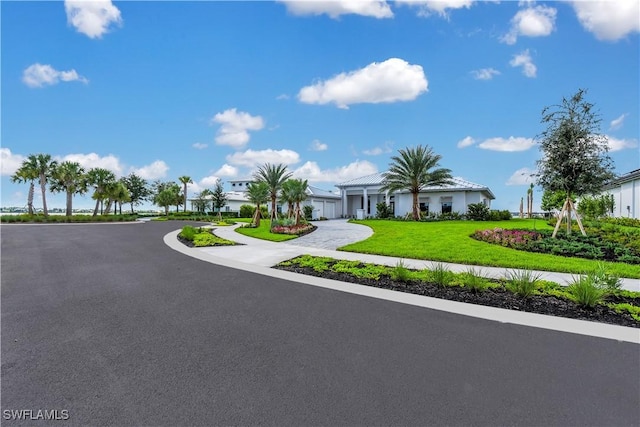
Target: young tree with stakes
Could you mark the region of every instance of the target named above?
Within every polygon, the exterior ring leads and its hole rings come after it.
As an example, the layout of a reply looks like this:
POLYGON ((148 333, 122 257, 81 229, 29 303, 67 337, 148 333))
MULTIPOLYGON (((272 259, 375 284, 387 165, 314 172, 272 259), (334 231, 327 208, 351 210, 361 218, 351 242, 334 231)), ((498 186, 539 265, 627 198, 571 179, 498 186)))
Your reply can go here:
POLYGON ((271 211, 270 215, 271 219, 271 225, 272 227, 277 217, 276 202, 283 183, 292 176, 292 172, 287 172, 287 167, 283 164, 274 164, 266 163, 258 168, 257 172, 253 175, 256 182, 264 182, 268 185, 271 199, 271 211))
POLYGON ((247 187, 246 194, 248 201, 256 205, 256 207, 252 221, 255 227, 259 227, 260 225, 261 213, 260 206, 268 201, 270 196, 269 186, 264 182, 251 182, 247 187))
POLYGON ((218 217, 221 222, 222 218, 221 210, 227 203, 228 199, 224 191, 223 185, 221 180, 217 178, 215 186, 211 194, 213 205, 217 209, 218 213, 218 217))
MULTIPOLYGON (((539 137, 542 159, 538 161, 538 183, 547 191, 562 191, 565 195, 565 201, 552 236, 556 237, 563 216, 567 217, 567 234, 571 234, 571 214, 576 211, 572 198, 598 193, 607 182, 614 178, 612 159, 608 155, 608 141, 600 132, 600 118, 594 109, 594 105, 584 99, 586 90, 580 89, 570 98, 563 98, 561 104, 544 108, 541 121, 548 126, 539 137)), ((587 235, 579 217, 576 213, 576 219, 583 235, 587 235)))

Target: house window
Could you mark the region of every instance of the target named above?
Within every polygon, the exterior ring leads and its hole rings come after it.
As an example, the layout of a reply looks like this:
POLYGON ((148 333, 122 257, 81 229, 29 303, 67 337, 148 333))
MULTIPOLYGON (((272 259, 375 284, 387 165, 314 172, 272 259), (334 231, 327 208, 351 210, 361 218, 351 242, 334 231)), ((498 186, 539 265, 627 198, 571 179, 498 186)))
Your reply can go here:
POLYGON ((242 183, 238 183, 238 186, 242 186, 242 183))
POLYGON ((428 202, 420 202, 419 204, 420 212, 425 213, 423 214, 428 214, 429 212, 429 206, 428 202))
POLYGON ((232 183, 232 187, 235 187, 236 185, 236 183, 232 183))
POLYGON ((442 200, 442 213, 451 213, 452 211, 452 198, 450 197, 444 197, 440 200, 442 200))

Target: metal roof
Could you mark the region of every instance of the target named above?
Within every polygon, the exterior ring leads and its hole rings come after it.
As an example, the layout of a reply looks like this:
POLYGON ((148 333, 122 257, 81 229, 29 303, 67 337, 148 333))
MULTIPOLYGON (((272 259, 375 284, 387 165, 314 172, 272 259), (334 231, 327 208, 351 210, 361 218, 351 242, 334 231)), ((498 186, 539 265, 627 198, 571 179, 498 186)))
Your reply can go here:
MULTIPOLYGON (((460 177, 452 177, 453 184, 442 186, 431 186, 423 187, 422 192, 435 191, 454 191, 477 190, 484 190, 489 194, 491 198, 495 199, 495 197, 489 188, 486 186, 468 181, 460 177)), ((339 188, 353 187, 370 186, 380 186, 383 182, 383 172, 376 173, 351 180, 335 185, 339 188)))
POLYGON ((312 186, 308 185, 307 195, 312 196, 328 198, 340 199, 341 196, 338 194, 312 186))

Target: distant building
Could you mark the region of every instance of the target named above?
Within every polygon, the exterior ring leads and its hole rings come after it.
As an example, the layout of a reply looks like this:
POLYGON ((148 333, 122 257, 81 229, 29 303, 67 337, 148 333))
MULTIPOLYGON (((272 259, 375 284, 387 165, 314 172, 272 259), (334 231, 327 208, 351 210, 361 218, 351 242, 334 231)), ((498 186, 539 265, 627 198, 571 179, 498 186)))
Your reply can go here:
POLYGON ((615 206, 613 214, 614 217, 624 217, 640 219, 640 168, 620 176, 605 187, 603 193, 614 195, 615 206))
MULTIPOLYGON (((406 190, 393 193, 385 193, 381 191, 383 184, 382 172, 350 180, 336 185, 341 190, 342 208, 341 214, 345 217, 367 217, 376 215, 376 204, 383 202, 390 206, 394 216, 403 216, 411 212, 413 204, 412 194, 406 190)), ((453 177, 453 184, 445 186, 436 186, 424 187, 419 194, 419 203, 420 209, 424 214, 433 213, 439 214, 455 212, 462 213, 467 213, 467 205, 474 203, 484 203, 488 208, 495 197, 488 187, 467 181, 458 177, 453 177)))

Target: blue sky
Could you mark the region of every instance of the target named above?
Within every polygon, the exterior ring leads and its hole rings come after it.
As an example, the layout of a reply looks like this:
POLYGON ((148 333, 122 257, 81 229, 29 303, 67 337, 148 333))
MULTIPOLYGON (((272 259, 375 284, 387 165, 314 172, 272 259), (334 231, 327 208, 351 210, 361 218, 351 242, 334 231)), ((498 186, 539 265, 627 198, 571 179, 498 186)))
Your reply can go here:
MULTIPOLYGON (((452 169, 453 175, 490 187, 496 196, 492 208, 517 210, 540 153, 534 139, 544 128, 540 121, 541 110, 582 88, 588 89, 587 99, 597 105, 602 119, 601 130, 608 138, 618 174, 640 168, 639 1, 519 2, 432 1, 216 2, 88 2, 76 0, 63 2, 1 2, 2 92, 2 206, 26 206, 27 185, 10 184, 9 177, 27 155, 43 152, 62 160, 78 161, 86 167, 108 167, 121 176, 135 171, 149 180, 175 180, 185 174, 193 178, 190 194, 212 186, 215 181, 250 176, 255 167, 265 162, 286 163, 296 175, 323 189, 334 189, 333 184, 386 169, 399 148, 428 143, 442 157, 441 166, 452 169)), ((49 207, 64 207, 64 195, 48 195, 49 207)), ((90 196, 74 198, 74 207, 93 207, 90 196)), ((536 191, 536 208, 542 194, 536 191)))

